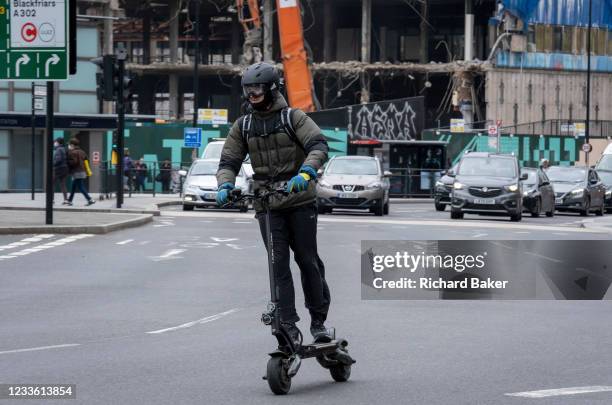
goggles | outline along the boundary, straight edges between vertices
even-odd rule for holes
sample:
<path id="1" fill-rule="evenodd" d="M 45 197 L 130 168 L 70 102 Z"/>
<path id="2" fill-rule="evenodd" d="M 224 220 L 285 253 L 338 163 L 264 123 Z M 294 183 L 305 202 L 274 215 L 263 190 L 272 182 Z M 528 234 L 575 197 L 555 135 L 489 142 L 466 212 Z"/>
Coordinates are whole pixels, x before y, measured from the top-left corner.
<path id="1" fill-rule="evenodd" d="M 265 94 L 267 88 L 266 84 L 248 84 L 250 85 L 245 85 L 243 88 L 244 93 L 246 97 L 259 97 Z"/>

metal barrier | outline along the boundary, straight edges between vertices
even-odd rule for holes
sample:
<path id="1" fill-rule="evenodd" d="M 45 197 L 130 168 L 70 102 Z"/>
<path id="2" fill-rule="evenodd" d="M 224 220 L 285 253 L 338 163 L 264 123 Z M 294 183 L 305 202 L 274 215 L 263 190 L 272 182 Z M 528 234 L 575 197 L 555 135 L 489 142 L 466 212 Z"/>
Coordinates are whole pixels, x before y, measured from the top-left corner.
<path id="1" fill-rule="evenodd" d="M 428 198 L 434 195 L 436 181 L 442 177 L 444 170 L 440 169 L 426 169 L 404 168 L 390 168 L 389 171 L 393 174 L 389 177 L 390 187 L 390 196 L 403 198 L 414 197 Z"/>
<path id="2" fill-rule="evenodd" d="M 129 198 L 135 193 L 156 195 L 157 194 L 181 194 L 183 186 L 183 178 L 177 173 L 181 170 L 188 170 L 192 162 L 171 162 L 171 169 L 167 170 L 161 168 L 161 162 L 149 162 L 145 161 L 147 168 L 145 172 L 140 171 L 136 168 L 124 170 L 123 187 L 125 196 Z M 102 163 L 91 169 L 100 176 L 100 186 L 99 193 L 110 199 L 116 193 L 118 189 L 117 185 L 116 166 L 107 161 Z"/>

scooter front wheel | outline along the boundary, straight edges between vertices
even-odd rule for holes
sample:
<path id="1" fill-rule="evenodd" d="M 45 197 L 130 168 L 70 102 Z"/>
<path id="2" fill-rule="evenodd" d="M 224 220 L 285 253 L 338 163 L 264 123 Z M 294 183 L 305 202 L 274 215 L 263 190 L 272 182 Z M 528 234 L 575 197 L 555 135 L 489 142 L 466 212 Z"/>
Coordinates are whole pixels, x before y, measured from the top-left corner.
<path id="1" fill-rule="evenodd" d="M 289 392 L 291 385 L 291 379 L 288 375 L 286 361 L 283 357 L 275 356 L 270 358 L 267 364 L 267 371 L 266 378 L 272 392 L 277 395 L 285 395 Z"/>
<path id="2" fill-rule="evenodd" d="M 338 364 L 329 368 L 330 373 L 333 379 L 337 382 L 345 382 L 349 380 L 351 373 L 351 365 Z"/>

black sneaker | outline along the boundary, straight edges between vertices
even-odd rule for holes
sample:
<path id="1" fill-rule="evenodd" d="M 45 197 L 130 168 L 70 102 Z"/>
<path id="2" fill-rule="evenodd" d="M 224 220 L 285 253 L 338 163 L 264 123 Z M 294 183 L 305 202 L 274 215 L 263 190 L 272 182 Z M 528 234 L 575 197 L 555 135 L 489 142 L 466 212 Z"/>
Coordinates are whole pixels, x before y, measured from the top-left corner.
<path id="1" fill-rule="evenodd" d="M 310 331 L 314 339 L 314 343 L 324 343 L 331 342 L 332 338 L 328 330 L 325 326 L 323 322 L 319 320 L 313 320 L 310 327 Z"/>
<path id="2" fill-rule="evenodd" d="M 296 349 L 300 347 L 302 343 L 302 335 L 299 329 L 295 324 L 296 323 L 282 323 L 282 326 L 289 336 L 293 344 Z"/>
<path id="3" fill-rule="evenodd" d="M 88 201 L 86 205 L 87 206 L 89 206 L 95 204 L 95 200 L 92 199 Z"/>

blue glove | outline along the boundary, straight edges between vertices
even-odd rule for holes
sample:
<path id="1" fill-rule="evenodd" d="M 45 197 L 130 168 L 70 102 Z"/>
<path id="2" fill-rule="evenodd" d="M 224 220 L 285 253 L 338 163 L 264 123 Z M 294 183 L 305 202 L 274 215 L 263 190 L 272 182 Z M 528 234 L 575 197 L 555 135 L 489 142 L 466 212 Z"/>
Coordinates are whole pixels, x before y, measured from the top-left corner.
<path id="1" fill-rule="evenodd" d="M 306 190 L 308 186 L 310 180 L 316 179 L 317 173 L 315 169 L 310 166 L 302 166 L 298 175 L 294 176 L 287 184 L 286 191 L 290 193 L 293 192 L 300 192 Z"/>
<path id="2" fill-rule="evenodd" d="M 218 187 L 218 192 L 216 198 L 216 202 L 218 206 L 223 206 L 229 203 L 229 192 L 235 188 L 234 184 L 227 182 L 225 183 L 224 183 Z"/>

